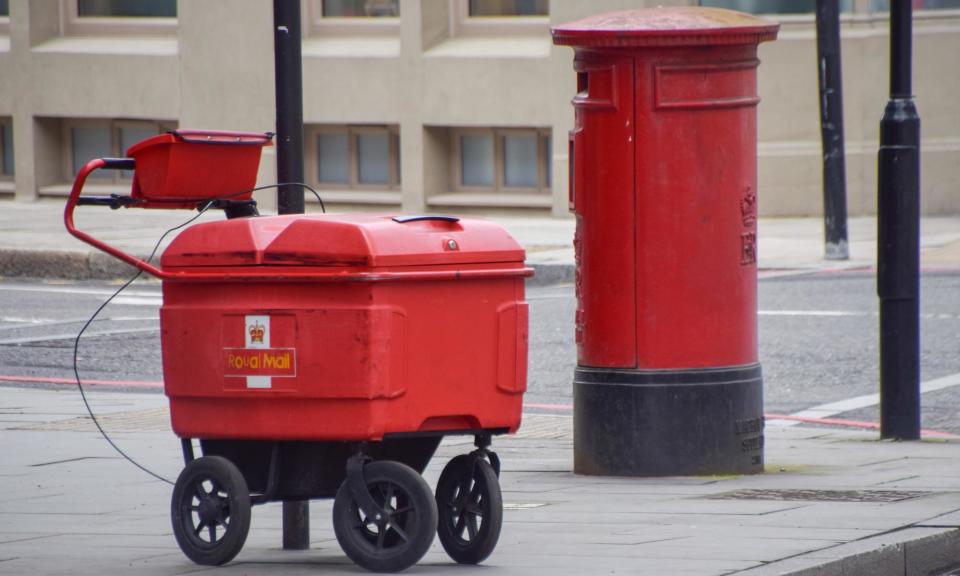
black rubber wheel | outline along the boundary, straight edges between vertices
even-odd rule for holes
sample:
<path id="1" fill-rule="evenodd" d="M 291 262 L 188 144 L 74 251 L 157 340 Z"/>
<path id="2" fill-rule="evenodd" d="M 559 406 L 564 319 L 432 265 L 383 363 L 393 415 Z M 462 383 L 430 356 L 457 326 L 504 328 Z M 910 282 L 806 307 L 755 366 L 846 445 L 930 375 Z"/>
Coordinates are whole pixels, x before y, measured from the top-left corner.
<path id="1" fill-rule="evenodd" d="M 428 485 L 418 473 L 407 465 L 393 461 L 377 461 L 364 466 L 364 478 L 373 500 L 387 512 L 387 521 L 381 529 L 373 519 L 365 516 L 352 496 L 346 481 L 339 488 L 333 505 L 333 524 L 337 539 L 347 556 L 358 565 L 375 572 L 397 572 L 416 564 L 424 555 L 432 543 L 437 523 L 437 508 Z"/>
<path id="2" fill-rule="evenodd" d="M 175 537 L 183 553 L 197 564 L 214 566 L 225 564 L 235 557 L 244 545 L 250 527 L 251 511 L 250 495 L 243 475 L 235 465 L 225 458 L 217 456 L 204 456 L 187 464 L 176 481 L 173 492 L 171 508 L 172 525 Z"/>
<path id="3" fill-rule="evenodd" d="M 491 465 L 483 458 L 461 454 L 448 463 L 441 474 L 436 491 L 436 498 L 439 516 L 438 525 L 438 536 L 445 550 L 452 559 L 461 564 L 478 564 L 488 557 L 496 546 L 501 531 L 503 510 L 501 492 L 497 476 Z"/>

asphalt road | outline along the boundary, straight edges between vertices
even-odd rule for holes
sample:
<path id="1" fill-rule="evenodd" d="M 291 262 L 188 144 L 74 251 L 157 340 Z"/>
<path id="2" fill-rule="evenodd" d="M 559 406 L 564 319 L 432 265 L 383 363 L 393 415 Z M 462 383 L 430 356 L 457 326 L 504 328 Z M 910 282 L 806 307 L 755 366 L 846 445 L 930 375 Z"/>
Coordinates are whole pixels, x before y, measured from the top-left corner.
<path id="1" fill-rule="evenodd" d="M 877 302 L 873 274 L 865 272 L 837 272 L 767 278 L 759 283 L 759 318 L 760 354 L 764 372 L 766 413 L 793 414 L 812 407 L 876 393 L 878 378 Z M 118 286 L 107 283 L 18 281 L 0 280 L 0 385 L 58 385 L 43 381 L 72 378 L 73 339 L 87 318 Z M 156 382 L 162 380 L 157 312 L 160 302 L 159 283 L 141 282 L 124 291 L 102 314 L 85 335 L 78 354 L 83 379 L 128 383 L 127 389 L 157 393 L 156 388 L 138 386 L 138 382 Z M 575 305 L 572 285 L 529 288 L 530 316 L 530 346 L 529 389 L 524 401 L 535 410 L 570 414 L 572 372 L 577 359 L 572 330 Z M 922 381 L 928 381 L 960 374 L 960 273 L 927 273 L 922 280 Z M 960 434 L 960 384 L 923 394 L 923 427 Z M 875 404 L 836 414 L 836 418 L 875 423 L 879 417 Z"/>

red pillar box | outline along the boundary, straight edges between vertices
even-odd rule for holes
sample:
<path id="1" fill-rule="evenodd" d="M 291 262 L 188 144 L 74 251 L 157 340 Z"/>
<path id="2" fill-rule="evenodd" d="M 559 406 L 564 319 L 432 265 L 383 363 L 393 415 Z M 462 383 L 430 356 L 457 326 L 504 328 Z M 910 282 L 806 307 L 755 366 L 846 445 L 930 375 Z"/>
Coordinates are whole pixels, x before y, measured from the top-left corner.
<path id="1" fill-rule="evenodd" d="M 576 216 L 578 367 L 575 374 L 575 472 L 587 474 L 653 475 L 755 473 L 763 470 L 762 381 L 757 349 L 756 298 L 756 104 L 757 44 L 776 38 L 778 25 L 753 16 L 720 9 L 682 7 L 631 11 L 597 16 L 553 28 L 554 43 L 574 47 L 578 94 L 573 98 L 576 120 L 570 139 L 570 205 Z"/>

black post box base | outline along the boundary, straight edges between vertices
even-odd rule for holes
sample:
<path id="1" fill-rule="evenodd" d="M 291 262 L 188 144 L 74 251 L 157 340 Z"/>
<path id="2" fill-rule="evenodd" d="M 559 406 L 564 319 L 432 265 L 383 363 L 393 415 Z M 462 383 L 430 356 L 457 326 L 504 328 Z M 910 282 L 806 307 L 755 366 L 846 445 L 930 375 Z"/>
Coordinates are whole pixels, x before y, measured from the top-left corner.
<path id="1" fill-rule="evenodd" d="M 732 367 L 677 370 L 638 370 L 579 367 L 575 370 L 574 389 L 574 473 L 590 475 L 653 476 L 751 474 L 763 472 L 763 426 L 762 375 L 759 363 Z"/>

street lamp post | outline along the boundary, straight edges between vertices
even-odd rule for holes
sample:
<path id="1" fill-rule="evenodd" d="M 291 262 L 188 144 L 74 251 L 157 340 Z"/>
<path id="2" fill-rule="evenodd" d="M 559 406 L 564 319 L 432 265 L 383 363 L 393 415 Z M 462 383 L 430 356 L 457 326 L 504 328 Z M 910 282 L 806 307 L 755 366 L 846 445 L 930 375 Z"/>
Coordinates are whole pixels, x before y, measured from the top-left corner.
<path id="1" fill-rule="evenodd" d="M 816 7 L 818 76 L 820 97 L 819 102 L 823 158 L 823 185 L 825 240 L 825 258 L 832 260 L 845 260 L 849 258 L 847 226 L 843 102 L 842 89 L 840 24 L 839 17 L 839 3 L 835 0 L 817 0 Z"/>
<path id="2" fill-rule="evenodd" d="M 300 0 L 274 0 L 275 97 L 276 101 L 277 179 L 279 183 L 299 183 L 304 181 L 303 154 L 302 81 Z M 283 502 L 282 512 L 283 520 L 283 549 L 301 550 L 309 548 L 309 502 L 305 500 Z M 299 186 L 288 185 L 277 188 L 278 212 L 282 214 L 303 214 L 305 209 L 303 189 Z"/>
<path id="3" fill-rule="evenodd" d="M 275 95 L 276 103 L 277 179 L 281 183 L 300 183 L 304 180 L 303 144 L 301 29 L 300 3 L 296 0 L 274 0 Z M 301 186 L 288 186 L 278 187 L 278 213 L 283 214 L 301 214 L 305 212 L 304 194 Z"/>

